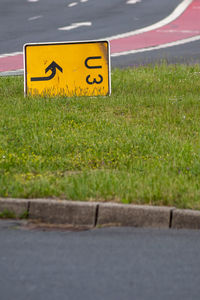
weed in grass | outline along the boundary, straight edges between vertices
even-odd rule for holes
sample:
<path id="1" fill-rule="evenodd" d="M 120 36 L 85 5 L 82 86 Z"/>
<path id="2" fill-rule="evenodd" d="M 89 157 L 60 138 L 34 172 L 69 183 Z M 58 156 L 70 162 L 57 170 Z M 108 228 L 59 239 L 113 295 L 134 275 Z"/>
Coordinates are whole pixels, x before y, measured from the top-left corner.
<path id="1" fill-rule="evenodd" d="M 6 209 L 1 212 L 0 213 L 0 218 L 6 219 L 11 218 L 13 219 L 16 218 L 15 212 L 14 214 L 13 212 Z"/>
<path id="2" fill-rule="evenodd" d="M 28 211 L 24 211 L 19 217 L 19 219 L 23 220 L 24 219 L 28 219 L 29 215 Z"/>

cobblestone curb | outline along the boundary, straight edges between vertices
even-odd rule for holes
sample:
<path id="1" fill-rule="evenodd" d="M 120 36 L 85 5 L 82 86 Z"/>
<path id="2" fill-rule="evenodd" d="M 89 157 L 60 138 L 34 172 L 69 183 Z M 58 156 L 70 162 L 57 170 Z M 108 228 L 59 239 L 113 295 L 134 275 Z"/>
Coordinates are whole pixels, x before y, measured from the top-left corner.
<path id="1" fill-rule="evenodd" d="M 72 226 L 78 226 L 91 228 L 105 226 L 124 226 L 143 227 L 184 229 L 200 229 L 200 211 L 186 210 L 177 209 L 172 207 L 165 207 L 142 205 L 127 205 L 112 203 L 84 202 L 75 201 L 44 199 L 22 199 L 0 198 L 0 218 L 26 218 L 30 220 L 37 220 L 41 222 L 52 224 L 62 224 Z"/>

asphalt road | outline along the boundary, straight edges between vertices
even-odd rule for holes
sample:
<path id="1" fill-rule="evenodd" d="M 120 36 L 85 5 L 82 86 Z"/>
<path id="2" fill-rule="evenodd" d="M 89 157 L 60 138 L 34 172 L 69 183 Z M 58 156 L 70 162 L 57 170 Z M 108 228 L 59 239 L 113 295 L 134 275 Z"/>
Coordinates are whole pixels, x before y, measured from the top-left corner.
<path id="1" fill-rule="evenodd" d="M 168 48 L 157 50 L 149 51 L 141 53 L 131 54 L 123 56 L 117 57 L 113 57 L 112 60 L 112 67 L 118 67 L 123 68 L 148 64 L 155 64 L 159 63 L 164 62 L 175 64 L 177 63 L 192 64 L 199 64 L 200 62 L 200 41 L 195 41 L 197 42 L 188 43 L 183 45 L 175 46 Z"/>
<path id="2" fill-rule="evenodd" d="M 44 42 L 73 41 L 99 39 L 113 36 L 119 34 L 139 29 L 155 23 L 170 15 L 175 8 L 183 1 L 180 0 L 137 0 L 135 4 L 127 4 L 128 0 L 80 0 L 76 2 L 68 0 L 57 0 L 56 3 L 52 0 L 18 0 L 17 2 L 13 0 L 0 0 L 0 54 L 22 51 L 24 43 L 33 42 Z M 112 66 L 126 67 L 140 64 L 153 63 L 159 62 L 163 60 L 174 63 L 180 62 L 189 63 L 196 63 L 200 62 L 199 47 L 200 42 L 198 41 L 164 49 L 132 54 L 116 57 L 112 57 Z M 68 30 L 59 30 L 64 27 L 68 27 Z"/>
<path id="3" fill-rule="evenodd" d="M 128 228 L 113 228 L 97 229 L 89 231 L 71 232 L 32 230 L 22 229 L 13 221 L 0 221 L 0 282 L 1 300 L 11 300 L 16 299 L 25 300 L 40 299 L 57 300 L 61 299 L 72 300 L 82 299 L 93 300 L 112 300 L 131 299 L 144 300 L 148 299 L 177 300 L 199 299 L 200 289 L 200 254 L 199 250 L 200 246 L 199 232 L 182 230 L 159 230 Z"/>
<path id="4" fill-rule="evenodd" d="M 143 0 L 135 4 L 127 4 L 125 0 L 89 0 L 85 2 L 79 1 L 75 2 L 68 0 L 41 0 L 30 2 L 32 0 L 0 0 L 0 54 L 8 53 L 22 50 L 24 44 L 30 42 L 48 42 L 86 40 L 103 38 L 133 30 L 153 24 L 168 16 L 182 0 Z M 83 23 L 85 22 L 91 22 L 91 26 L 81 26 L 77 28 L 69 30 L 60 30 L 58 29 L 76 23 Z M 77 5 L 70 7 L 70 3 L 77 3 Z"/>
<path id="5" fill-rule="evenodd" d="M 76 1 L 68 0 L 57 0 L 56 3 L 52 0 L 18 0 L 17 2 L 13 0 L 0 0 L 0 71 L 22 70 L 23 66 L 22 61 L 22 56 L 15 59 L 20 61 L 18 64 L 18 68 L 14 66 L 15 62 L 11 59 L 6 60 L 1 56 L 7 53 L 22 52 L 24 44 L 32 42 L 49 42 L 91 40 L 102 39 L 107 38 L 111 39 L 111 52 L 116 53 L 117 50 L 112 41 L 112 37 L 124 33 L 140 29 L 153 24 L 168 17 L 178 5 L 188 0 L 103 0 L 80 0 Z M 112 67 L 122 67 L 133 66 L 150 63 L 157 63 L 164 60 L 170 63 L 200 63 L 200 56 L 199 52 L 200 40 L 178 45 L 157 50 L 145 51 L 119 56 L 112 55 Z M 189 9 L 191 16 L 187 19 L 180 21 L 178 28 L 177 27 L 176 21 L 167 28 L 177 29 L 177 34 L 189 35 L 193 33 L 198 36 L 200 29 L 199 4 L 198 0 L 192 0 L 193 7 Z M 150 36 L 141 36 L 142 39 L 150 42 Z M 195 24 L 192 20 L 196 8 L 196 15 Z M 134 50 L 136 40 L 132 40 L 132 46 Z M 162 44 L 162 34 L 157 44 Z M 169 36 L 174 34 L 169 29 Z M 119 45 L 124 43 L 123 39 Z"/>

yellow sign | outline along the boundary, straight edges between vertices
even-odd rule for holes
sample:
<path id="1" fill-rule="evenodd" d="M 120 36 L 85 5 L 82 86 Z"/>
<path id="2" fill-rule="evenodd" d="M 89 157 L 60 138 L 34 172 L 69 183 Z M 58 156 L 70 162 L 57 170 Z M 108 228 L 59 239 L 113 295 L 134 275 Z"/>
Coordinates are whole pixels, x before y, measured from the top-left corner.
<path id="1" fill-rule="evenodd" d="M 25 85 L 25 94 L 28 95 L 55 96 L 59 95 L 64 96 L 94 96 L 101 95 L 103 96 L 111 94 L 110 71 L 110 49 L 108 41 L 91 41 L 87 42 L 53 43 L 29 44 L 24 45 L 24 51 L 25 77 L 24 81 Z"/>

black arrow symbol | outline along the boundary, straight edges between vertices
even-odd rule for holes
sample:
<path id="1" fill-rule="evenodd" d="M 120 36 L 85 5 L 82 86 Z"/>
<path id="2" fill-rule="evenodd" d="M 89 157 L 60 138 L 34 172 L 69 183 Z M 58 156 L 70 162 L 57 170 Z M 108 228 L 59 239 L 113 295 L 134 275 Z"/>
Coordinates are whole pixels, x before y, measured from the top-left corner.
<path id="1" fill-rule="evenodd" d="M 33 77 L 32 76 L 31 81 L 47 81 L 53 79 L 56 74 L 56 69 L 57 69 L 61 72 L 63 72 L 63 70 L 58 64 L 53 61 L 45 70 L 45 74 L 46 73 L 51 70 L 52 74 L 50 76 L 44 77 Z"/>

